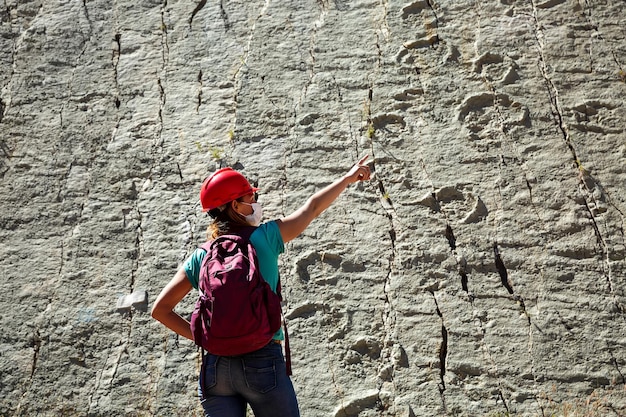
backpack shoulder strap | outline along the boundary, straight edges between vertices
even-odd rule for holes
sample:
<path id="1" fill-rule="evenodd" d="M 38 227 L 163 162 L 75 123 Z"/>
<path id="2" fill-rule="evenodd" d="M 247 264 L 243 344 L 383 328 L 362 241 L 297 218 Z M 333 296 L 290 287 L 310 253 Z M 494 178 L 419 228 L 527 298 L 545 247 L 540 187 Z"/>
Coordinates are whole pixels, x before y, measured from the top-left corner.
<path id="1" fill-rule="evenodd" d="M 213 240 L 208 240 L 210 241 L 207 241 L 200 246 L 200 248 L 204 250 L 204 251 L 208 253 L 213 242 Z"/>
<path id="2" fill-rule="evenodd" d="M 256 227 L 250 226 L 248 227 L 243 227 L 239 229 L 217 237 L 216 239 L 209 240 L 200 246 L 203 249 L 207 252 L 209 252 L 213 243 L 223 237 L 227 238 L 230 236 L 238 236 L 242 238 L 248 244 L 251 234 L 258 228 Z"/>

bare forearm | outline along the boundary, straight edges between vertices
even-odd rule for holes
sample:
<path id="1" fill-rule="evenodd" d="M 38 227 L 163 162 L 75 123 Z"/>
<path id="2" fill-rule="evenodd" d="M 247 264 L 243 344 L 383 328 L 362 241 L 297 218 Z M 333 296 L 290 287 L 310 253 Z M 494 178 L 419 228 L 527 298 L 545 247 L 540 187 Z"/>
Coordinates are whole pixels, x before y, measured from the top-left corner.
<path id="1" fill-rule="evenodd" d="M 368 180 L 370 177 L 370 169 L 365 163 L 367 156 L 353 166 L 349 172 L 314 194 L 300 208 L 290 215 L 280 219 L 278 223 L 281 233 L 284 242 L 288 242 L 298 236 L 310 223 L 314 219 L 330 206 L 345 189 L 351 184 L 360 181 Z"/>
<path id="2" fill-rule="evenodd" d="M 190 323 L 175 312 L 170 310 L 169 312 L 165 312 L 160 314 L 153 314 L 154 318 L 163 324 L 168 328 L 178 334 L 188 339 L 193 340 L 193 337 L 190 326 Z"/>
<path id="3" fill-rule="evenodd" d="M 151 316 L 173 331 L 180 335 L 189 339 L 193 340 L 190 323 L 174 311 L 176 306 L 192 288 L 191 284 L 187 278 L 184 268 L 180 268 L 172 279 L 163 289 L 155 301 L 151 312 Z"/>
<path id="4" fill-rule="evenodd" d="M 345 176 L 336 180 L 332 183 L 318 191 L 309 198 L 304 206 L 308 206 L 308 209 L 312 214 L 313 219 L 318 216 L 332 204 L 337 198 L 347 187 L 350 183 L 349 178 Z"/>

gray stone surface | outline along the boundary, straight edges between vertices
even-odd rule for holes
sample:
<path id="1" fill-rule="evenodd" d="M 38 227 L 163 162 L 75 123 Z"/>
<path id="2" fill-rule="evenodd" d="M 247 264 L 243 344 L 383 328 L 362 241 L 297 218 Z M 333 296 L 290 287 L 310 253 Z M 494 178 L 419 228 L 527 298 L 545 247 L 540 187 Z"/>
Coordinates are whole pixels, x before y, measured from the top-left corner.
<path id="1" fill-rule="evenodd" d="M 626 415 L 625 215 L 626 211 L 626 17 L 622 1 L 535 0 L 390 2 L 383 1 L 76 1 L 4 0 L 0 7 L 0 375 L 0 416 L 160 416 L 201 415 L 195 388 L 200 355 L 191 342 L 177 338 L 140 309 L 117 310 L 117 300 L 143 288 L 152 301 L 182 261 L 204 237 L 207 221 L 197 202 L 199 183 L 219 166 L 235 165 L 262 188 L 261 201 L 269 219 L 291 212 L 313 192 L 342 173 L 360 156 L 369 153 L 376 175 L 370 183 L 353 186 L 298 239 L 288 245 L 281 264 L 293 354 L 294 382 L 304 416 L 471 416 Z M 190 314 L 194 298 L 185 298 L 179 312 Z"/>
<path id="2" fill-rule="evenodd" d="M 118 312 L 123 313 L 128 313 L 132 308 L 143 311 L 147 311 L 148 301 L 148 296 L 147 291 L 143 290 L 137 290 L 130 294 L 123 295 L 118 298 L 117 304 L 117 308 Z"/>

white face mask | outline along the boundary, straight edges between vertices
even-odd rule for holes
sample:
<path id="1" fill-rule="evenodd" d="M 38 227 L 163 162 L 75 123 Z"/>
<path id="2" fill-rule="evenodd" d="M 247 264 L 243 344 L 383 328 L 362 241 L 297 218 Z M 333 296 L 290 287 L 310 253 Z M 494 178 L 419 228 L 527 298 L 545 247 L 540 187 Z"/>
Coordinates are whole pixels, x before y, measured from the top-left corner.
<path id="1" fill-rule="evenodd" d="M 254 211 L 249 215 L 245 215 L 244 218 L 250 225 L 255 227 L 260 225 L 263 214 L 263 210 L 260 204 L 256 202 L 252 203 L 240 202 L 242 204 L 250 205 Z"/>

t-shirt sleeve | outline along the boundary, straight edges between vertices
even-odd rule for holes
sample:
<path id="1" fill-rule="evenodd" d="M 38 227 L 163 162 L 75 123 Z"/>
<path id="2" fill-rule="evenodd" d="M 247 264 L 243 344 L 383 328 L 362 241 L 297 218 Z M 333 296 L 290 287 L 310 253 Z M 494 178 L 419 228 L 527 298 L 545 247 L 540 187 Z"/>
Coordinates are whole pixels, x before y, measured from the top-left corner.
<path id="1" fill-rule="evenodd" d="M 284 252 L 284 244 L 280 230 L 276 221 L 269 221 L 269 222 L 262 224 L 259 228 L 263 229 L 264 234 L 265 238 L 265 242 L 268 248 L 274 253 L 276 257 Z M 254 237 L 255 239 L 258 235 L 251 238 L 253 244 L 256 243 Z"/>
<path id="2" fill-rule="evenodd" d="M 201 248 L 197 248 L 187 259 L 184 263 L 183 266 L 188 279 L 194 289 L 198 289 L 199 275 L 203 259 L 206 254 L 205 250 Z"/>
<path id="3" fill-rule="evenodd" d="M 279 275 L 278 258 L 280 254 L 284 252 L 284 245 L 278 225 L 275 221 L 270 221 L 259 226 L 251 235 L 250 240 L 256 251 L 262 277 L 268 282 L 272 290 L 276 291 L 277 284 L 279 280 Z"/>

